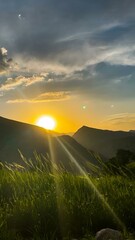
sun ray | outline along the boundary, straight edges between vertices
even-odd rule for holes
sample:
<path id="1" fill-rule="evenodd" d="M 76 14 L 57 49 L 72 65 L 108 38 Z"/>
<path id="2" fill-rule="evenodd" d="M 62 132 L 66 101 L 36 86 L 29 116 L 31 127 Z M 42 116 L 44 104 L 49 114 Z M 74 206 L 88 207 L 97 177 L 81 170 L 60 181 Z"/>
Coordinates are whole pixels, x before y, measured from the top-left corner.
<path id="1" fill-rule="evenodd" d="M 59 183 L 60 177 L 59 167 L 58 167 L 57 163 L 54 152 L 55 153 L 53 144 L 53 140 L 54 138 L 50 135 L 52 134 L 48 134 L 48 139 L 50 155 L 51 162 L 52 172 L 54 178 L 56 190 L 56 194 L 57 202 L 58 213 L 60 228 L 61 234 L 63 239 L 64 235 L 64 233 L 63 226 L 64 221 L 62 209 L 63 200 L 62 202 L 61 192 L 62 194 L 61 188 Z"/>
<path id="2" fill-rule="evenodd" d="M 57 139 L 57 140 L 68 155 L 71 161 L 74 162 L 75 165 L 78 169 L 81 175 L 83 175 L 87 181 L 90 187 L 91 187 L 98 197 L 102 202 L 104 205 L 109 211 L 112 215 L 119 225 L 123 230 L 125 232 L 126 232 L 126 228 L 123 222 L 122 222 L 114 211 L 108 203 L 104 197 L 99 191 L 91 180 L 88 175 L 82 168 L 73 156 L 69 151 L 63 142 L 58 138 Z"/>

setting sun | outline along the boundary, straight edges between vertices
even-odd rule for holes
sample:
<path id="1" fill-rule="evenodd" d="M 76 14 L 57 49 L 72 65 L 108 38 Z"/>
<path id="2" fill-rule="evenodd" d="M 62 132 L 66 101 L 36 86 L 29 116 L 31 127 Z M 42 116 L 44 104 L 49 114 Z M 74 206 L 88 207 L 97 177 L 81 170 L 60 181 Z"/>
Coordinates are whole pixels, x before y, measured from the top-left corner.
<path id="1" fill-rule="evenodd" d="M 54 130 L 56 125 L 56 120 L 50 116 L 42 116 L 36 121 L 36 125 L 40 127 L 42 127 L 48 130 Z"/>

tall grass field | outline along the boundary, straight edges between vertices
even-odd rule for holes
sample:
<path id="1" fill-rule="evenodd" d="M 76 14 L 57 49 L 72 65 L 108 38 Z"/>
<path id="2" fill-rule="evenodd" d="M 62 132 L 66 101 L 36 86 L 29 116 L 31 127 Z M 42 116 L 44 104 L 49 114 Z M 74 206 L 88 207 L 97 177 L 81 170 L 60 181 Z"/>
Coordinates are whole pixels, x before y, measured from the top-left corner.
<path id="1" fill-rule="evenodd" d="M 1 167 L 0 174 L 0 240 L 15 240 L 30 239 L 41 240 L 45 239 L 49 240 L 64 239 L 94 239 L 95 233 L 99 230 L 107 227 L 117 229 L 121 231 L 128 236 L 128 239 L 134 239 L 134 237 L 130 238 L 127 234 L 134 233 L 135 227 L 135 178 L 123 175 L 111 175 L 105 174 L 97 177 L 93 177 L 86 175 L 75 176 L 68 173 L 50 173 L 45 170 L 35 169 L 30 171 L 18 170 L 7 166 L 5 167 Z"/>

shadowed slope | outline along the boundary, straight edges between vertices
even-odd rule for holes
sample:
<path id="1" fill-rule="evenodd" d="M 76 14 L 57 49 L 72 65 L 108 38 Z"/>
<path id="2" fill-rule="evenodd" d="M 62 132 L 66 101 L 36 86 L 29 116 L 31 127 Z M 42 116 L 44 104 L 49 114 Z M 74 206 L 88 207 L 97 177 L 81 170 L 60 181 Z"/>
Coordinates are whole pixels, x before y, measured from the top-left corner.
<path id="1" fill-rule="evenodd" d="M 126 149 L 135 152 L 135 135 L 134 131 L 125 132 L 123 131 L 116 131 L 102 130 L 93 128 L 89 128 L 89 127 L 84 126 L 78 130 L 72 137 L 86 148 L 88 149 L 92 149 L 94 151 L 102 154 L 106 157 L 109 158 L 113 157 L 118 149 Z"/>
<path id="2" fill-rule="evenodd" d="M 16 162 L 20 163 L 21 160 L 19 154 L 18 150 L 19 150 L 28 158 L 32 157 L 33 155 L 33 151 L 37 150 L 37 153 L 41 153 L 45 154 L 48 148 L 47 133 L 46 129 L 41 128 L 28 124 L 22 123 L 15 121 L 3 118 L 0 118 L 0 159 L 3 163 L 4 161 L 11 162 Z"/>

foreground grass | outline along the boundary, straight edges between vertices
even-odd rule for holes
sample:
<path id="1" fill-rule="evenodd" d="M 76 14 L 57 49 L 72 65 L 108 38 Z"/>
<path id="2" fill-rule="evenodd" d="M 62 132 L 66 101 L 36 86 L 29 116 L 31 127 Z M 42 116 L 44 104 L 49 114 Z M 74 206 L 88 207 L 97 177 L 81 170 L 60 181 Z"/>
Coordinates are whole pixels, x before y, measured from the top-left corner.
<path id="1" fill-rule="evenodd" d="M 135 204 L 135 179 L 123 176 L 104 176 L 97 178 L 89 177 L 89 183 L 87 177 L 75 176 L 68 174 L 50 174 L 43 171 L 31 171 L 23 172 L 8 170 L 0 170 L 0 239 L 4 240 L 27 239 L 33 239 L 37 240 L 46 239 L 50 240 L 57 239 L 71 239 L 73 238 L 94 239 L 90 236 L 94 236 L 96 232 L 102 228 L 107 227 L 134 232 Z M 97 195 L 97 188 L 101 195 Z M 107 203 L 110 207 L 109 210 Z"/>

